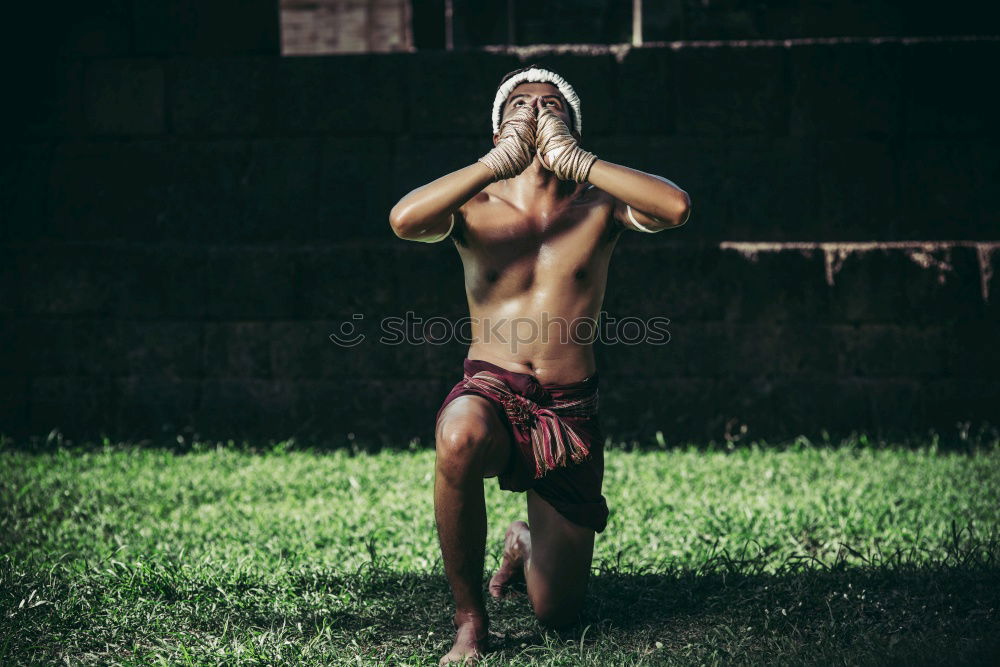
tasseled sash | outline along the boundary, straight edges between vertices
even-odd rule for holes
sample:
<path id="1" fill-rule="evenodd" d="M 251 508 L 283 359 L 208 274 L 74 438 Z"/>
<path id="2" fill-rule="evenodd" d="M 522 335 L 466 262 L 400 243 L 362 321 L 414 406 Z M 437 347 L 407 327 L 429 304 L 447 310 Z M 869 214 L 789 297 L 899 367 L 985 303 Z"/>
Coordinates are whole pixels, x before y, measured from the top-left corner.
<path id="1" fill-rule="evenodd" d="M 588 397 L 561 401 L 556 399 L 544 407 L 512 390 L 502 378 L 488 371 L 481 371 L 472 376 L 465 375 L 465 387 L 474 387 L 503 405 L 512 424 L 524 431 L 529 431 L 536 466 L 535 479 L 541 477 L 549 470 L 567 465 L 567 454 L 573 462 L 580 463 L 589 456 L 589 449 L 581 437 L 561 418 L 572 416 L 595 417 L 598 407 L 598 395 L 596 391 Z"/>

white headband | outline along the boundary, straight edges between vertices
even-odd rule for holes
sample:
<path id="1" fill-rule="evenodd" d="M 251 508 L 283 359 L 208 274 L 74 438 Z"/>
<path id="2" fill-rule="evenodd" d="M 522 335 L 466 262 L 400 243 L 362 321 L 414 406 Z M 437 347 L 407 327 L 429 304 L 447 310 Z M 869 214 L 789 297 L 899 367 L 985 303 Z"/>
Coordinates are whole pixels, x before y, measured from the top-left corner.
<path id="1" fill-rule="evenodd" d="M 557 74 L 548 70 L 539 68 L 532 68 L 516 75 L 504 82 L 497 91 L 493 106 L 492 123 L 493 132 L 498 133 L 501 118 L 503 105 L 507 98 L 516 86 L 525 82 L 536 82 L 551 83 L 555 85 L 573 110 L 573 118 L 575 130 L 582 135 L 582 118 L 580 108 L 580 99 L 570 84 L 563 78 Z"/>

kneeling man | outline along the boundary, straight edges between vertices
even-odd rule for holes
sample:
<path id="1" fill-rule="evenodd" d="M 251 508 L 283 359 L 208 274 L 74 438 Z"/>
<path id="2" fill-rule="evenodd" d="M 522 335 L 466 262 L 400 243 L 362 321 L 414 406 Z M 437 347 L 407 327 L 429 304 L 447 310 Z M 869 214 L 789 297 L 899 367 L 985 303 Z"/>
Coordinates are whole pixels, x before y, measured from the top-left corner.
<path id="1" fill-rule="evenodd" d="M 496 94 L 492 116 L 494 148 L 471 165 L 445 175 L 405 195 L 390 211 L 390 224 L 398 237 L 427 243 L 451 238 L 463 262 L 472 338 L 460 380 L 442 402 L 436 424 L 435 514 L 445 569 L 456 607 L 454 646 L 440 663 L 480 658 L 487 645 L 488 620 L 483 593 L 486 517 L 483 478 L 497 477 L 501 489 L 526 492 L 528 521 L 514 521 L 506 531 L 502 565 L 488 583 L 490 594 L 499 598 L 513 580 L 523 578 L 537 620 L 552 628 L 573 624 L 586 594 L 596 532 L 604 531 L 610 513 L 603 493 L 603 439 L 598 413 L 598 378 L 591 337 L 576 335 L 582 321 L 596 331 L 612 249 L 623 230 L 653 233 L 685 224 L 691 207 L 689 195 L 667 179 L 601 160 L 581 147 L 582 120 L 580 99 L 567 81 L 554 72 L 533 65 L 504 75 Z"/>

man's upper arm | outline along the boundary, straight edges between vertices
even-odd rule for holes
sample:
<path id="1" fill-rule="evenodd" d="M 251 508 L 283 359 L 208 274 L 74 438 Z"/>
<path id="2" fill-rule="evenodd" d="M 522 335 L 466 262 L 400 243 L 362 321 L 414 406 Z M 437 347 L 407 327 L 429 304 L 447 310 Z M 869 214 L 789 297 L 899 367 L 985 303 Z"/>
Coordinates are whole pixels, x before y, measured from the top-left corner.
<path id="1" fill-rule="evenodd" d="M 657 232 L 663 229 L 662 222 L 633 208 L 621 200 L 617 199 L 615 201 L 613 218 L 617 225 L 624 229 L 636 231 L 653 232 Z"/>

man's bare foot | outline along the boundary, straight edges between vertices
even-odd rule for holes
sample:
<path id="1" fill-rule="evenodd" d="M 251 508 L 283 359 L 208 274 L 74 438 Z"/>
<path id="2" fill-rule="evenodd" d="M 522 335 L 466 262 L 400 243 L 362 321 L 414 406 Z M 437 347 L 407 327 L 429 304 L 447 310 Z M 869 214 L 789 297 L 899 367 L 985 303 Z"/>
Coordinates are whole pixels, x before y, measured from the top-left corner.
<path id="1" fill-rule="evenodd" d="M 512 582 L 523 580 L 525 559 L 530 553 L 530 532 L 528 524 L 523 521 L 513 521 L 506 531 L 504 544 L 503 559 L 501 566 L 489 581 L 489 591 L 491 596 L 498 599 L 502 597 Z"/>
<path id="2" fill-rule="evenodd" d="M 468 617 L 461 621 L 458 620 L 458 613 L 452 622 L 456 629 L 456 635 L 452 649 L 440 659 L 439 665 L 446 665 L 450 663 L 457 663 L 467 665 L 476 665 L 485 651 L 488 639 L 487 622 L 484 618 Z"/>

